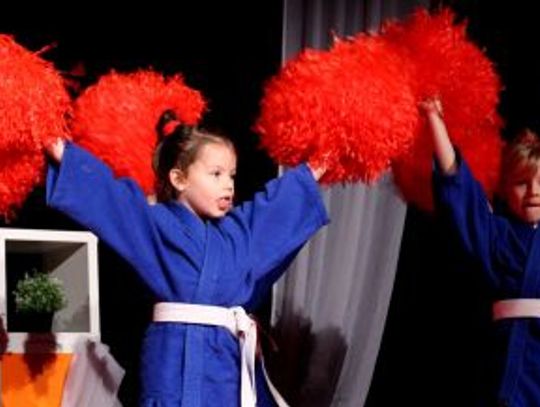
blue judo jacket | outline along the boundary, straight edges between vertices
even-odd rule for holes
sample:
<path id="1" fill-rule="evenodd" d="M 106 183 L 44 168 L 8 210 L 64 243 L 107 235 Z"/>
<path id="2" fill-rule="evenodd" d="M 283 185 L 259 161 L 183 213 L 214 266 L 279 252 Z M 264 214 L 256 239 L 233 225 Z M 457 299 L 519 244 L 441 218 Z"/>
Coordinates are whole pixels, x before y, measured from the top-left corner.
<path id="1" fill-rule="evenodd" d="M 525 298 L 540 298 L 540 236 L 536 227 L 522 222 L 504 213 L 493 212 L 481 186 L 474 178 L 465 161 L 458 156 L 458 170 L 453 176 L 442 175 L 436 165 L 433 178 L 436 207 L 450 222 L 465 252 L 474 259 L 486 278 L 494 301 L 506 299 Z M 493 399 L 497 399 L 501 406 L 522 407 L 540 407 L 540 318 L 514 318 L 494 321 L 495 349 L 497 353 L 494 357 L 496 361 L 498 381 L 498 387 L 493 390 Z"/>
<path id="2" fill-rule="evenodd" d="M 47 178 L 47 203 L 93 232 L 128 261 L 159 302 L 179 302 L 216 305 L 226 307 L 243 306 L 249 313 L 261 297 L 281 275 L 302 245 L 329 220 L 317 185 L 307 165 L 300 165 L 267 184 L 264 190 L 256 194 L 253 200 L 241 204 L 220 220 L 205 222 L 178 202 L 150 205 L 137 185 L 129 179 L 116 179 L 108 167 L 83 149 L 73 144 L 67 144 L 61 165 L 50 165 Z M 143 343 L 141 367 L 142 392 L 141 405 L 166 407 L 239 406 L 240 372 L 239 346 L 236 338 L 225 328 L 164 322 L 154 322 L 149 325 Z M 259 368 L 257 372 L 258 406 L 273 405 Z"/>

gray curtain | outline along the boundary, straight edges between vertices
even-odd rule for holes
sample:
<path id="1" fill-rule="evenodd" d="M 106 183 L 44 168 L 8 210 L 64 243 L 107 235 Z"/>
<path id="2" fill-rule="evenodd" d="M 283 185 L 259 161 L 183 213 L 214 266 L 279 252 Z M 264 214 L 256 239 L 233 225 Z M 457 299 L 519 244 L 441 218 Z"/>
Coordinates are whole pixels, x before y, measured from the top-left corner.
<path id="1" fill-rule="evenodd" d="M 324 196 L 332 223 L 317 235 L 301 252 L 289 271 L 274 289 L 272 317 L 273 331 L 278 347 L 270 365 L 275 383 L 292 406 L 362 406 L 365 402 L 376 360 L 392 290 L 406 211 L 406 207 L 395 191 L 389 175 L 371 188 L 363 185 L 335 186 L 325 191 Z M 302 48 L 328 48 L 333 35 L 344 36 L 364 31 L 376 32 L 385 18 L 403 16 L 417 6 L 430 4 L 428 0 L 355 1 L 350 0 L 284 0 L 283 61 L 293 58 Z"/>

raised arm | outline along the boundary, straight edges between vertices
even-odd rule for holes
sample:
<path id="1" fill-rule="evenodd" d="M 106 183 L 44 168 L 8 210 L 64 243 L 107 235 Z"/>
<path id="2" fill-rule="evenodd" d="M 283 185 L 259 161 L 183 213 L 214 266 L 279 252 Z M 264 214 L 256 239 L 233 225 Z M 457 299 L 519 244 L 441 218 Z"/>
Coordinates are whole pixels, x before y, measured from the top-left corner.
<path id="1" fill-rule="evenodd" d="M 427 119 L 431 132 L 434 148 L 435 156 L 442 172 L 447 175 L 453 174 L 457 171 L 456 158 L 456 154 L 451 142 L 443 117 L 442 104 L 438 98 L 428 98 L 420 104 L 420 108 L 424 113 Z"/>
<path id="2" fill-rule="evenodd" d="M 50 164 L 47 176 L 47 204 L 67 215 L 93 232 L 127 260 L 156 293 L 167 294 L 168 290 L 165 278 L 161 274 L 161 238 L 149 206 L 143 193 L 133 181 L 126 179 L 116 179 L 109 168 L 85 150 L 71 143 L 67 144 L 60 139 L 45 148 L 46 152 L 56 164 Z"/>
<path id="3" fill-rule="evenodd" d="M 304 164 L 287 171 L 282 176 L 267 183 L 264 190 L 256 194 L 253 199 L 244 203 L 238 207 L 223 221 L 222 225 L 232 238 L 236 256 L 249 258 L 252 265 L 253 278 L 257 279 L 264 277 L 271 271 L 276 271 L 276 275 L 270 279 L 277 278 L 279 273 L 279 264 L 287 259 L 297 250 L 320 228 L 328 222 L 328 218 L 322 197 L 315 177 L 324 171 L 311 170 L 308 165 Z"/>
<path id="4" fill-rule="evenodd" d="M 435 206 L 438 212 L 444 214 L 444 218 L 450 221 L 451 226 L 457 233 L 458 238 L 466 252 L 481 264 L 491 283 L 496 286 L 500 283 L 500 277 L 497 273 L 496 257 L 492 257 L 500 245 L 500 239 L 507 239 L 512 237 L 508 233 L 508 224 L 506 220 L 493 214 L 487 197 L 482 187 L 474 177 L 467 164 L 453 147 L 444 122 L 442 108 L 439 99 L 429 99 L 420 104 L 420 109 L 425 113 L 433 141 L 436 164 L 433 175 L 433 187 Z"/>

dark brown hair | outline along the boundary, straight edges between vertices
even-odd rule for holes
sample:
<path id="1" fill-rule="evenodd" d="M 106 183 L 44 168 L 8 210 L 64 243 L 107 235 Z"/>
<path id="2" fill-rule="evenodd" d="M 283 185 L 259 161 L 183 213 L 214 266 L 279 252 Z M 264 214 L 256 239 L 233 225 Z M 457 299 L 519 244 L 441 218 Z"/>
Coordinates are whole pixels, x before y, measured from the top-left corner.
<path id="1" fill-rule="evenodd" d="M 225 136 L 216 132 L 209 132 L 203 129 L 180 124 L 167 135 L 163 133 L 168 123 L 176 121 L 176 115 L 170 110 L 164 112 L 160 118 L 156 127 L 159 143 L 154 153 L 153 162 L 153 168 L 157 178 L 156 192 L 158 201 L 163 202 L 177 198 L 177 192 L 169 180 L 169 173 L 172 169 L 176 168 L 186 175 L 190 165 L 196 160 L 201 149 L 206 145 L 211 143 L 222 144 L 229 147 L 235 152 L 235 148 L 231 140 Z"/>

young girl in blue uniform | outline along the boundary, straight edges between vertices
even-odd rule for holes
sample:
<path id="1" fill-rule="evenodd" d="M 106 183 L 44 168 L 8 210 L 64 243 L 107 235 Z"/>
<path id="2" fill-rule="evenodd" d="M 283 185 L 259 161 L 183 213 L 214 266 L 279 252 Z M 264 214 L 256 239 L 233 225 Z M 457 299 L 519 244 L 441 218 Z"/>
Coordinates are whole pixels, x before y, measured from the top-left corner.
<path id="1" fill-rule="evenodd" d="M 474 258 L 479 269 L 483 271 L 493 296 L 493 317 L 495 328 L 496 348 L 495 362 L 498 380 L 497 387 L 493 392 L 491 405 L 522 407 L 540 406 L 540 235 L 537 227 L 540 220 L 540 142 L 535 134 L 525 131 L 506 147 L 503 158 L 500 194 L 505 206 L 494 212 L 480 185 L 474 178 L 467 164 L 451 143 L 444 122 L 440 103 L 436 98 L 424 102 L 421 106 L 425 113 L 433 136 L 436 162 L 434 173 L 434 195 L 437 209 L 449 219 L 466 253 Z"/>
<path id="2" fill-rule="evenodd" d="M 129 262 L 157 299 L 153 320 L 144 337 L 141 365 L 142 392 L 141 405 L 146 407 L 259 406 L 285 405 L 278 395 L 273 396 L 259 360 L 255 358 L 256 340 L 255 322 L 245 314 L 251 311 L 263 294 L 278 279 L 301 246 L 329 220 L 316 182 L 323 172 L 304 164 L 288 171 L 281 177 L 271 181 L 251 200 L 233 208 L 236 155 L 231 142 L 221 136 L 175 124 L 168 113 L 162 119 L 159 131 L 173 132 L 163 139 L 156 153 L 154 166 L 159 179 L 158 204 L 150 205 L 138 186 L 130 179 L 116 179 L 102 162 L 74 144 L 57 141 L 46 149 L 56 163 L 50 165 L 47 181 L 47 203 L 91 230 Z"/>

